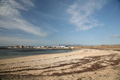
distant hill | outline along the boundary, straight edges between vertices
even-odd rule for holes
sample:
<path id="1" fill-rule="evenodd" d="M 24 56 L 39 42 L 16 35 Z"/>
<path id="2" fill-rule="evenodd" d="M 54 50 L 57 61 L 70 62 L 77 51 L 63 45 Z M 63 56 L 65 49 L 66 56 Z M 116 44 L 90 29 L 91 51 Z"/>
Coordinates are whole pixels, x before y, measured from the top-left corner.
<path id="1" fill-rule="evenodd" d="M 74 46 L 75 49 L 80 49 L 84 48 L 91 49 L 100 49 L 105 50 L 103 49 L 107 50 L 105 49 L 112 50 L 120 50 L 120 45 L 100 45 L 96 46 L 97 45 L 93 46 Z"/>

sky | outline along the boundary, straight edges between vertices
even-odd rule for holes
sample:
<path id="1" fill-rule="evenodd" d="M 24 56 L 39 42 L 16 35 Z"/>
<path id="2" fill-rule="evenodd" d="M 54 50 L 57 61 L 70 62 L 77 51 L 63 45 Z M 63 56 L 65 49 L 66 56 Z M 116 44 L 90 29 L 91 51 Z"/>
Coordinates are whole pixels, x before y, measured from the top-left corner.
<path id="1" fill-rule="evenodd" d="M 67 44 L 76 45 L 102 45 L 106 44 L 109 45 L 116 44 L 120 44 L 120 0 L 0 0 L 0 46 L 5 46 L 26 45 L 30 45 L 34 46 L 49 45 Z"/>

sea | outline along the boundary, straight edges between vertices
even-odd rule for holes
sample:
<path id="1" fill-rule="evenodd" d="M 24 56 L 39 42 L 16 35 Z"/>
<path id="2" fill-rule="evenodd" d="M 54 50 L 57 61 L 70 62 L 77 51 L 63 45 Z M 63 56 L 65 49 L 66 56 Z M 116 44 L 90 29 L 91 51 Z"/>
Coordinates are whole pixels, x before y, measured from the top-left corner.
<path id="1" fill-rule="evenodd" d="M 7 59 L 12 58 L 23 57 L 27 56 L 38 55 L 51 54 L 64 53 L 68 52 L 72 52 L 72 50 L 62 50 L 48 49 L 0 49 L 0 59 Z"/>

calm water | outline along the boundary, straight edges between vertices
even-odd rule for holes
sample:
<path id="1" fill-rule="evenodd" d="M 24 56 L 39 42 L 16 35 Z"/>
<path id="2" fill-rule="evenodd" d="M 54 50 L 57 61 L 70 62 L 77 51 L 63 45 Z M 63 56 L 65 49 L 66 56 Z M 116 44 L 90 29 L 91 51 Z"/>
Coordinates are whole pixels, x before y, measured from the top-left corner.
<path id="1" fill-rule="evenodd" d="M 19 57 L 27 56 L 36 55 L 46 54 L 50 54 L 61 53 L 70 52 L 73 50 L 47 50 L 33 49 L 0 49 L 0 59 L 12 58 Z"/>

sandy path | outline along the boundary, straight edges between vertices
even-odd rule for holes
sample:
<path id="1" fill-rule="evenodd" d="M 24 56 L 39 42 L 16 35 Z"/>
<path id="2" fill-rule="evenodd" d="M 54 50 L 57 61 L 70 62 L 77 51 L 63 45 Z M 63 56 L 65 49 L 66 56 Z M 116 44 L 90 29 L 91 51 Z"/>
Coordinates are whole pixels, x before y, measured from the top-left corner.
<path id="1" fill-rule="evenodd" d="M 5 80 L 6 77 L 7 79 L 8 80 L 97 80 L 120 80 L 120 52 L 109 50 L 103 50 L 85 49 L 81 49 L 83 50 L 79 50 L 67 53 L 55 54 L 41 55 L 25 57 L 10 59 L 0 60 L 0 72 L 1 80 Z"/>

